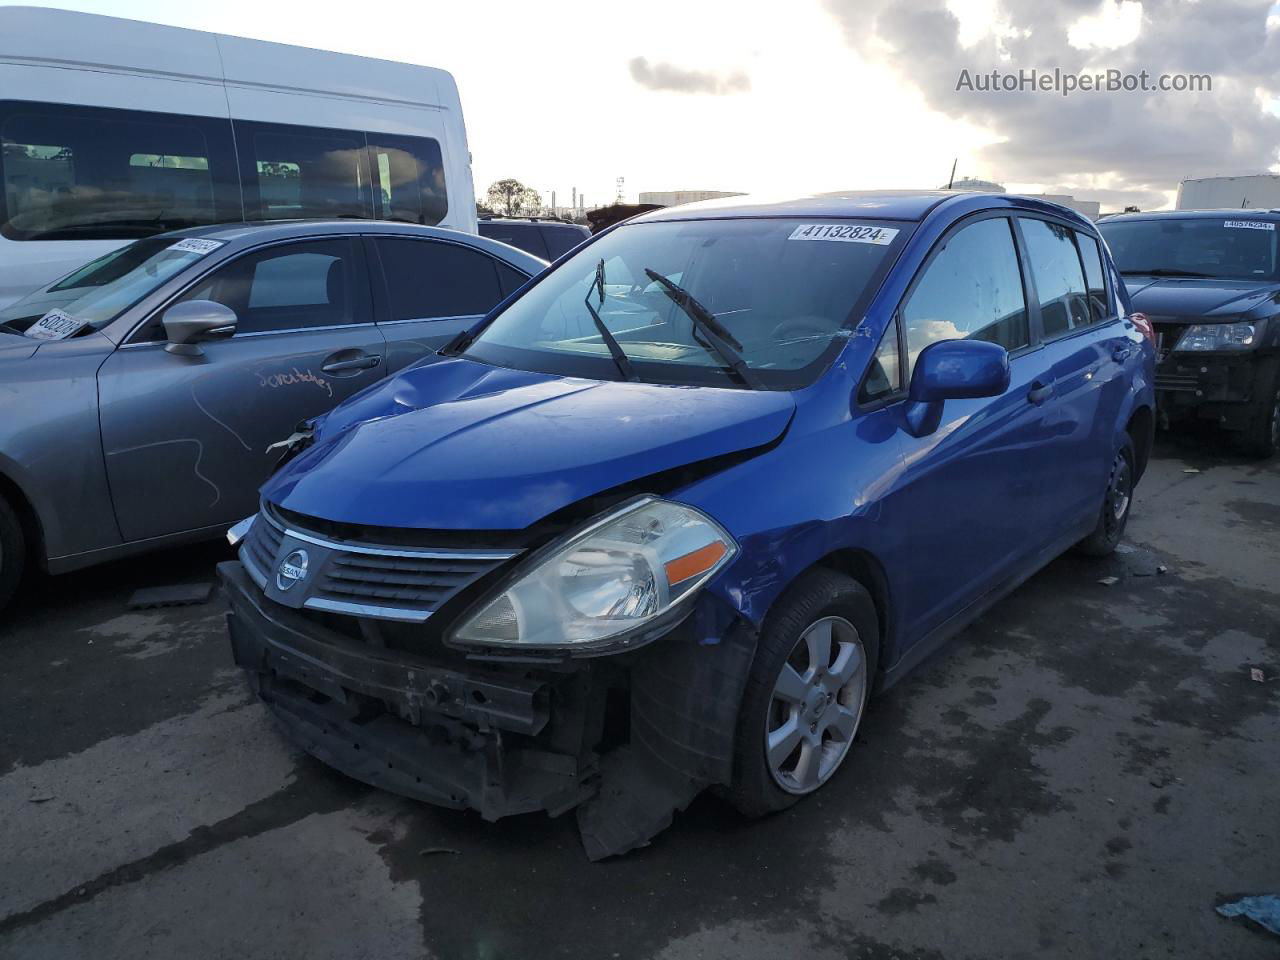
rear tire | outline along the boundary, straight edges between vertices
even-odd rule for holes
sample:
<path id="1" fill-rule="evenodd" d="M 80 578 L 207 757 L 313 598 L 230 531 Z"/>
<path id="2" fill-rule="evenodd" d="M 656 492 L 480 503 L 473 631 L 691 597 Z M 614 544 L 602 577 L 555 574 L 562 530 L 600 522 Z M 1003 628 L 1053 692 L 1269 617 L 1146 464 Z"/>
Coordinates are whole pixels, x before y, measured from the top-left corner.
<path id="1" fill-rule="evenodd" d="M 15 592 L 21 579 L 25 564 L 26 548 L 22 528 L 17 516 L 4 498 L 0 495 L 0 611 L 3 611 Z"/>
<path id="2" fill-rule="evenodd" d="M 1249 426 L 1239 438 L 1240 448 L 1249 455 L 1261 458 L 1268 458 L 1280 451 L 1280 358 L 1272 358 L 1258 375 Z"/>
<path id="3" fill-rule="evenodd" d="M 1127 433 L 1120 449 L 1115 455 L 1108 476 L 1108 481 L 1096 527 L 1090 535 L 1078 543 L 1076 549 L 1085 555 L 1099 557 L 1110 555 L 1121 542 L 1131 510 L 1137 463 L 1135 448 L 1131 437 Z"/>
<path id="4" fill-rule="evenodd" d="M 742 814 L 755 818 L 785 809 L 824 785 L 847 760 L 876 676 L 880 641 L 878 613 L 867 590 L 854 580 L 824 568 L 807 572 L 777 600 L 765 620 L 739 716 L 735 748 L 734 779 L 725 795 Z M 771 761 L 767 743 L 777 743 Z"/>

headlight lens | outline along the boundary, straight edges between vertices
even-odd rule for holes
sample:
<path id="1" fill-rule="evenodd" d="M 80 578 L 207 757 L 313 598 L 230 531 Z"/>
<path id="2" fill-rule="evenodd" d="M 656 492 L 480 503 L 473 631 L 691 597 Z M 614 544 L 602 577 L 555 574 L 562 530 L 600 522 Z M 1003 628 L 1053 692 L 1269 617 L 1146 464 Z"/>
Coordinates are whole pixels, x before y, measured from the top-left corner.
<path id="1" fill-rule="evenodd" d="M 1175 346 L 1175 351 L 1214 351 L 1250 349 L 1256 344 L 1258 331 L 1256 323 L 1237 322 L 1220 324 L 1199 324 L 1188 327 Z"/>
<path id="2" fill-rule="evenodd" d="M 663 500 L 645 499 L 586 527 L 521 575 L 458 627 L 453 638 L 466 643 L 498 644 L 536 648 L 577 648 L 606 642 L 658 618 L 694 593 L 737 554 L 737 545 L 719 525 L 695 508 Z"/>

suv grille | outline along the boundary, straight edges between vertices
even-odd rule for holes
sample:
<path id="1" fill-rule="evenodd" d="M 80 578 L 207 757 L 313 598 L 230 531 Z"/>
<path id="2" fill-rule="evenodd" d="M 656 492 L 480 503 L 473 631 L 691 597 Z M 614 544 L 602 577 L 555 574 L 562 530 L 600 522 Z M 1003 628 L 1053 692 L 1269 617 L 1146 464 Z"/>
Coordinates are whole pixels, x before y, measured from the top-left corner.
<path id="1" fill-rule="evenodd" d="M 240 558 L 249 573 L 269 598 L 286 606 L 398 621 L 422 622 L 457 593 L 517 555 L 521 551 L 438 549 L 427 547 L 382 546 L 321 536 L 292 522 L 287 524 L 265 504 L 241 545 Z M 283 568 L 287 559 L 292 574 L 286 577 Z"/>

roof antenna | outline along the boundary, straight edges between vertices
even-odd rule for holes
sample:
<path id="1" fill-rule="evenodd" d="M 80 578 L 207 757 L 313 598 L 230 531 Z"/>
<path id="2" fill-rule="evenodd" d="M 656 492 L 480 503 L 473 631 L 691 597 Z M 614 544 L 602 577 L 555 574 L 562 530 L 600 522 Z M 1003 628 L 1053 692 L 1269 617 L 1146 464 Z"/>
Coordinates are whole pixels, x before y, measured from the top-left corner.
<path id="1" fill-rule="evenodd" d="M 953 165 L 947 188 L 949 190 L 951 190 L 953 186 L 955 173 L 958 162 L 958 157 L 953 160 Z"/>

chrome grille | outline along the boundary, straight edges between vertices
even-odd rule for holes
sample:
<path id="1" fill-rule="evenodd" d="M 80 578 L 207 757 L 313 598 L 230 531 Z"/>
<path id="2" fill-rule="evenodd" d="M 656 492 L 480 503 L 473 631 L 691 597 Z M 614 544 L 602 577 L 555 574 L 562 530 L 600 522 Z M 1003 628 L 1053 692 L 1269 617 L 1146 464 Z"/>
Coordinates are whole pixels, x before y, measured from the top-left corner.
<path id="1" fill-rule="evenodd" d="M 271 599 L 289 606 L 391 620 L 423 622 L 451 597 L 521 552 L 510 550 L 472 550 L 395 547 L 350 542 L 318 535 L 273 515 L 269 507 L 263 507 L 241 546 L 240 558 L 255 581 Z M 305 550 L 309 564 L 304 581 L 278 586 L 276 572 L 286 557 Z"/>

